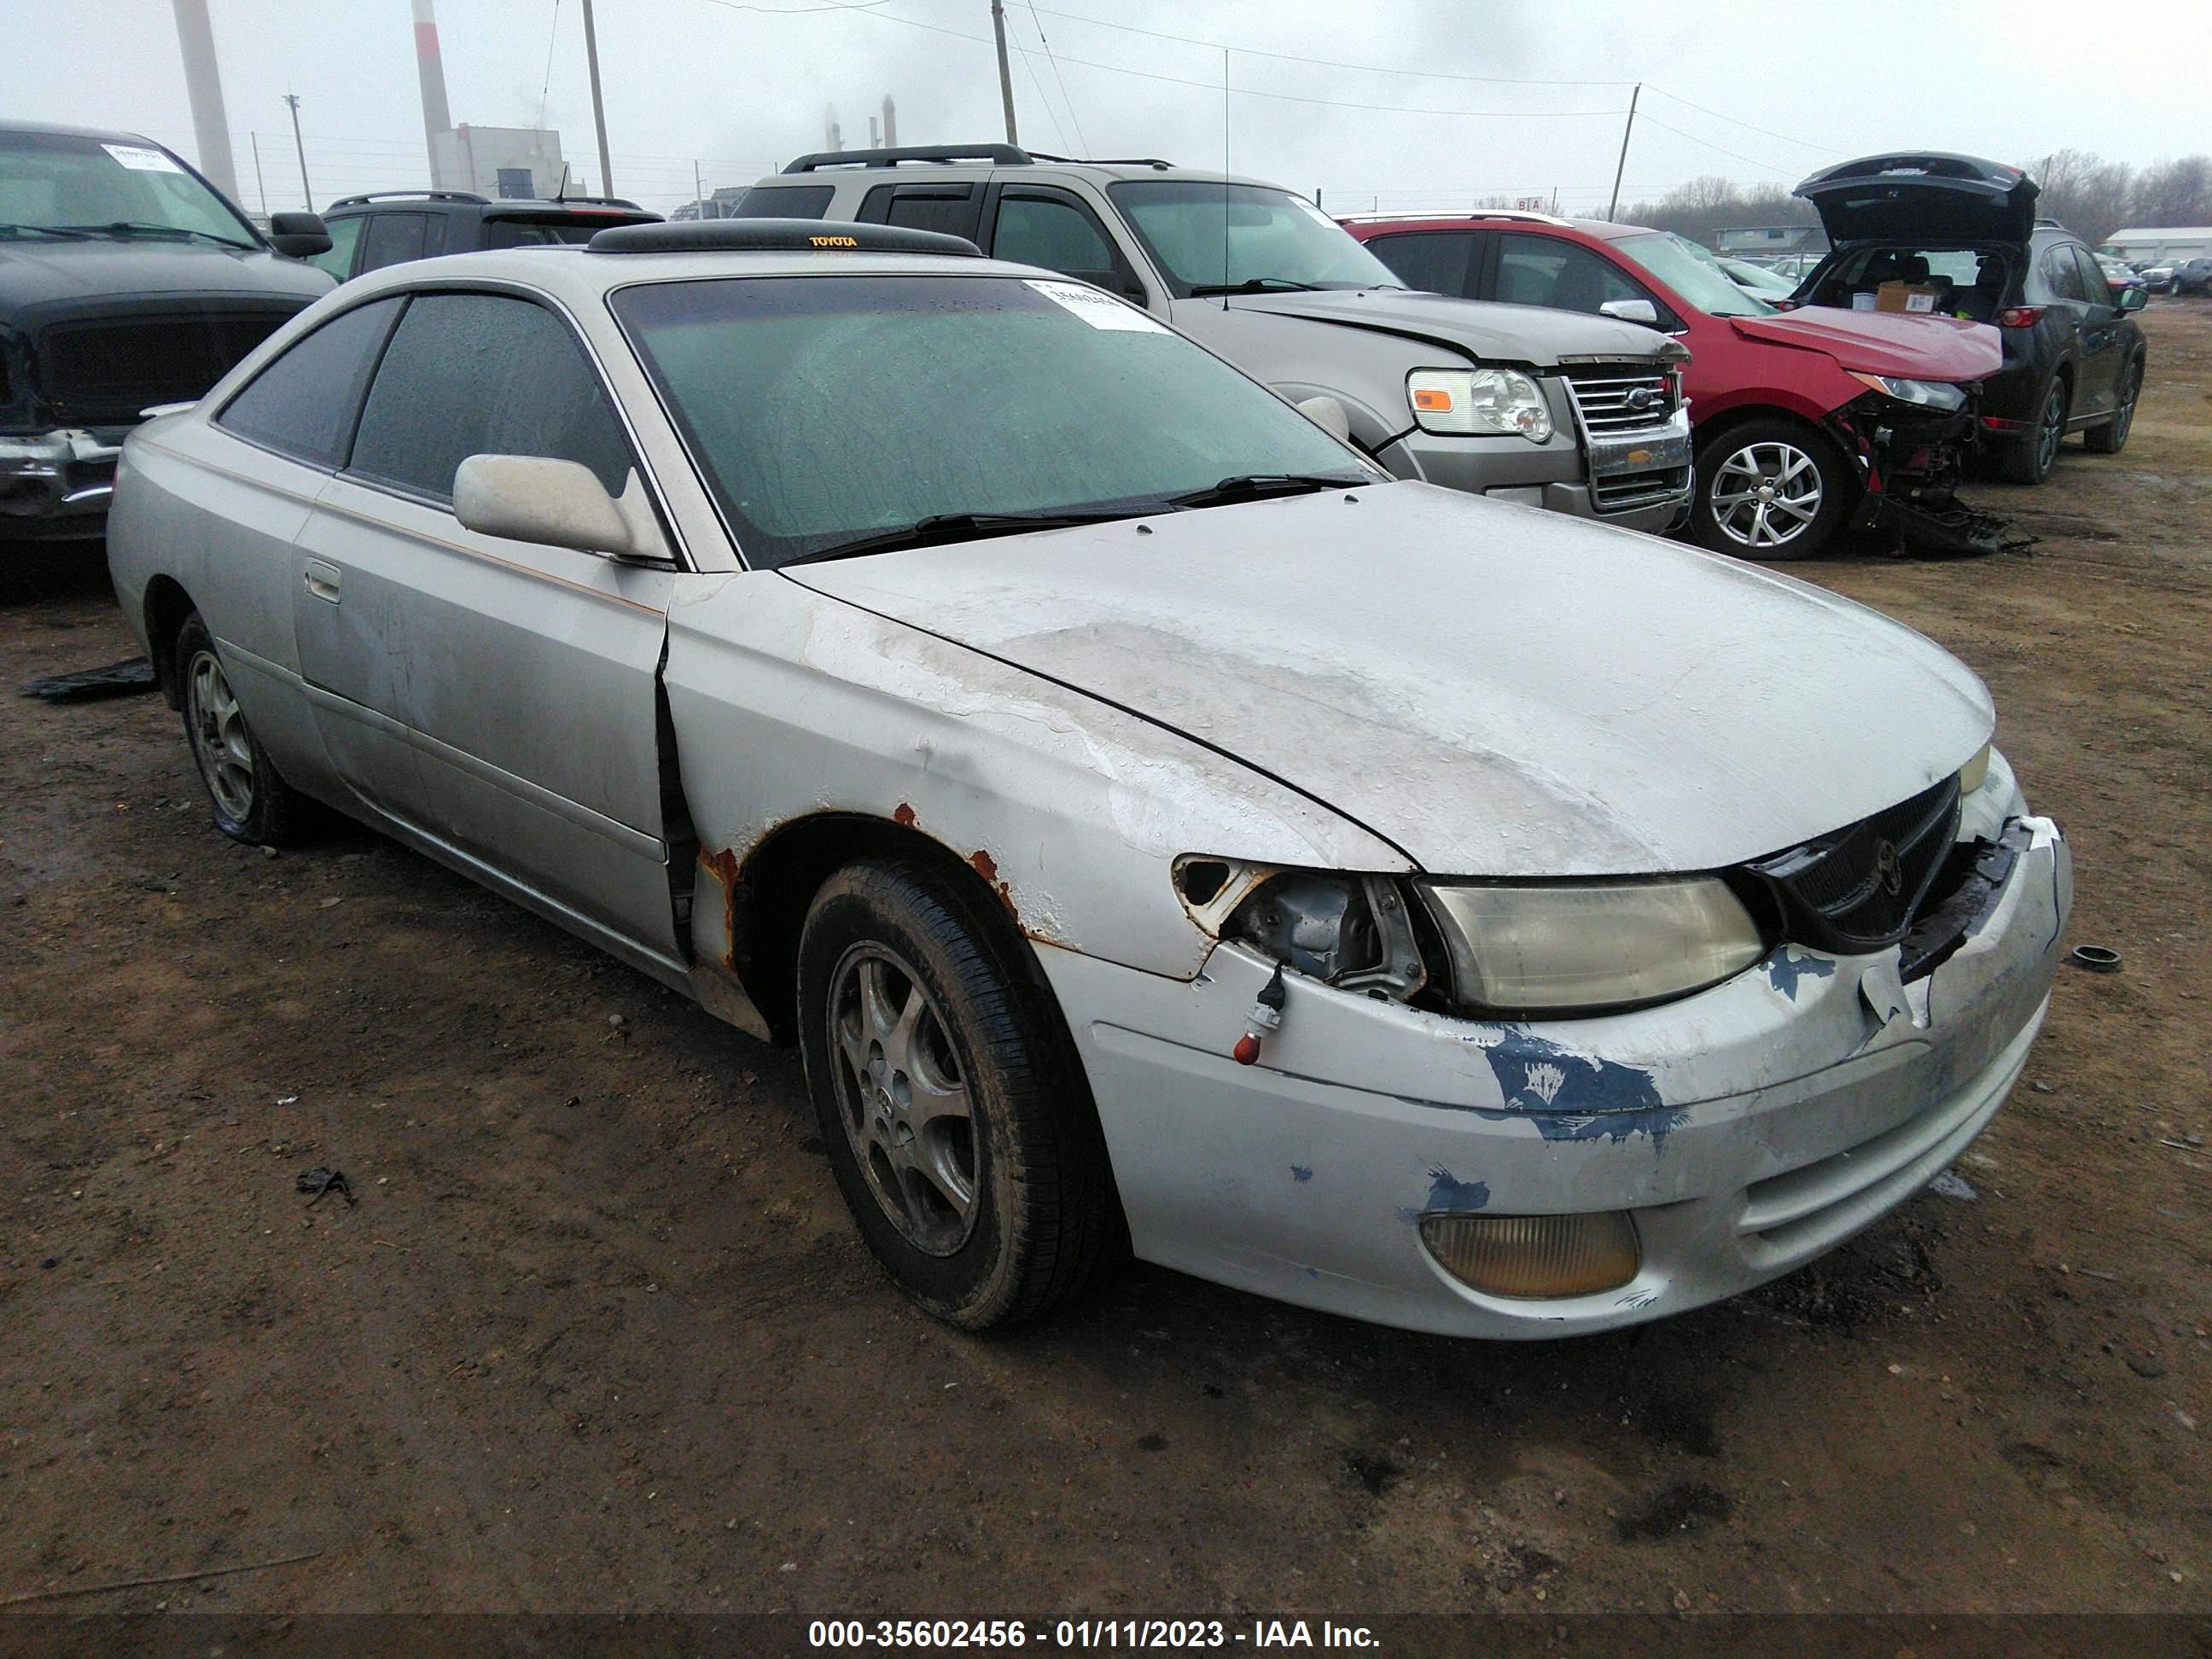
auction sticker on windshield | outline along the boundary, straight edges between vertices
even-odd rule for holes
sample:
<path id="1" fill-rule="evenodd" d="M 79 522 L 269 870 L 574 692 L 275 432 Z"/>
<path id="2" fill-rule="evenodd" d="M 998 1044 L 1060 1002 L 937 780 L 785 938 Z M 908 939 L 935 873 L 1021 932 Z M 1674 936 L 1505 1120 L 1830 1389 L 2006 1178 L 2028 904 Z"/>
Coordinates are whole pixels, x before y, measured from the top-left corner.
<path id="1" fill-rule="evenodd" d="M 1164 333 L 1170 331 L 1148 315 L 1088 285 L 1078 283 L 1030 279 L 1024 285 L 1056 302 L 1097 329 Z"/>
<path id="2" fill-rule="evenodd" d="M 133 170 L 177 173 L 181 171 L 179 166 L 166 154 L 152 148 L 103 143 L 101 148 L 125 167 Z"/>

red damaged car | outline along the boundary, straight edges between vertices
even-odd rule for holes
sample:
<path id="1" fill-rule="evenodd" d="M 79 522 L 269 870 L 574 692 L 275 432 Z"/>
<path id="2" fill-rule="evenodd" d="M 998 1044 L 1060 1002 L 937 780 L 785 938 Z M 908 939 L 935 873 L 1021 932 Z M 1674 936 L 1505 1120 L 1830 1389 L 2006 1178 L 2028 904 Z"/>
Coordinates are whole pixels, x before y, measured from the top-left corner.
<path id="1" fill-rule="evenodd" d="M 1989 521 L 1957 504 L 1953 494 L 1973 429 L 1973 386 L 2002 367 L 2000 334 L 1984 324 L 1930 314 L 1808 307 L 1783 310 L 1738 286 L 1711 252 L 1668 232 L 1537 214 L 1486 210 L 1461 216 L 1354 216 L 1343 224 L 1410 286 L 1463 297 L 1583 311 L 1652 325 L 1680 337 L 1692 354 L 1684 378 L 1696 443 L 1697 489 L 1688 529 L 1706 547 L 1766 560 L 1811 557 L 1845 524 L 1891 526 L 1911 539 L 1954 546 L 1976 545 Z"/>

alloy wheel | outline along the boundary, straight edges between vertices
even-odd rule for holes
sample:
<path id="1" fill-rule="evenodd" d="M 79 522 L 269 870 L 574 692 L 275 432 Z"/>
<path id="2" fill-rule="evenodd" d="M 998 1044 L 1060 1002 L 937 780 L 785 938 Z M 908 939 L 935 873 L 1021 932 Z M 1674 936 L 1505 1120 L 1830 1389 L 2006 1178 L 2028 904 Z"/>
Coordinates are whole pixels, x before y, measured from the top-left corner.
<path id="1" fill-rule="evenodd" d="M 194 654 L 186 670 L 187 720 L 194 751 L 205 782 L 222 812 L 233 822 L 243 822 L 251 814 L 254 799 L 254 757 L 244 716 L 213 652 L 204 650 Z"/>
<path id="2" fill-rule="evenodd" d="M 941 1012 L 910 965 L 883 945 L 867 941 L 848 950 L 831 977 L 827 1009 L 840 1120 L 873 1198 L 903 1239 L 927 1255 L 950 1256 L 965 1243 L 979 1215 L 976 1134 L 972 1096 Z"/>
<path id="3" fill-rule="evenodd" d="M 2054 382 L 2045 404 L 2037 436 L 2037 469 L 2039 475 L 2046 474 L 2054 465 L 2063 434 L 2067 405 L 2066 390 L 2063 383 Z"/>
<path id="4" fill-rule="evenodd" d="M 2143 375 L 2141 367 L 2130 368 L 2125 395 L 2112 424 L 2112 446 L 2116 450 L 2125 443 L 2140 394 Z"/>
<path id="5" fill-rule="evenodd" d="M 1820 515 L 1825 493 L 1818 463 L 1806 451 L 1784 441 L 1749 444 L 1729 455 L 1717 467 L 1708 496 L 1708 509 L 1717 529 L 1732 542 L 1753 550 L 1785 547 L 1806 535 Z"/>

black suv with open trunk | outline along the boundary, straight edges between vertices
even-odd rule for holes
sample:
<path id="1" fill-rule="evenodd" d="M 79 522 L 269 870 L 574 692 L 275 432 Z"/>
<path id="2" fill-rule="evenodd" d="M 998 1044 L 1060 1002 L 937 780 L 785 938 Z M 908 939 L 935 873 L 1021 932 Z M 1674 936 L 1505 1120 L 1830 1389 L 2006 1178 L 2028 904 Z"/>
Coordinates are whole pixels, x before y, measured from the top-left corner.
<path id="1" fill-rule="evenodd" d="M 1807 179 L 1794 191 L 1817 210 L 1832 248 L 1793 295 L 1796 304 L 1875 308 L 1886 288 L 1912 307 L 1991 324 L 2002 334 L 2004 368 L 1979 386 L 1978 416 L 1983 445 L 2005 478 L 2038 484 L 2049 474 L 2064 435 L 2079 431 L 2091 453 L 2114 453 L 2125 445 L 2148 361 L 2143 336 L 2130 314 L 2146 302 L 2141 287 L 2113 290 L 2088 246 L 2055 221 L 2035 216 L 2039 186 L 2020 168 L 1970 156 L 1916 151 L 1838 163 Z"/>

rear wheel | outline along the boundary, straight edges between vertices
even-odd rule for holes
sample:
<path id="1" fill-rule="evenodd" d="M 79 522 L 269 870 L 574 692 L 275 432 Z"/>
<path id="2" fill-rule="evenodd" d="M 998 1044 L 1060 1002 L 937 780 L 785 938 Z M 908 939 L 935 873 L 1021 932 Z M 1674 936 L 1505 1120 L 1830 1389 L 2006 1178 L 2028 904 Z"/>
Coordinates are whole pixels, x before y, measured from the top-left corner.
<path id="1" fill-rule="evenodd" d="M 2063 377 L 2054 374 L 2045 387 L 2038 405 L 2034 428 L 2000 453 L 2000 474 L 2009 482 L 2033 486 L 2045 482 L 2053 468 L 2064 433 L 2070 398 L 2069 388 Z"/>
<path id="2" fill-rule="evenodd" d="M 1073 1296 L 1094 1273 L 1119 1224 L 1103 1144 L 1082 1072 L 1047 988 L 1019 939 L 948 878 L 918 864 L 858 863 L 831 876 L 814 901 L 800 939 L 798 987 L 805 1070 L 834 1171 L 863 1238 L 902 1290 L 936 1316 L 977 1330 L 1033 1317 Z"/>
<path id="3" fill-rule="evenodd" d="M 2112 420 L 2084 433 L 2084 445 L 2089 452 L 2103 454 L 2118 453 L 2125 446 L 2144 378 L 2144 364 L 2139 358 L 2130 364 L 2124 379 L 2122 398 Z"/>
<path id="4" fill-rule="evenodd" d="M 1759 419 L 1744 422 L 1699 449 L 1691 530 L 1703 546 L 1736 556 L 1761 560 L 1794 560 L 1814 556 L 1828 543 L 1848 512 L 1858 488 L 1836 446 L 1811 428 L 1784 420 Z"/>
<path id="5" fill-rule="evenodd" d="M 312 804 L 287 784 L 248 726 L 204 623 L 196 611 L 188 616 L 179 629 L 174 655 L 181 680 L 183 721 L 211 803 L 216 826 L 232 838 L 254 844 L 281 845 L 298 839 L 312 817 Z"/>

